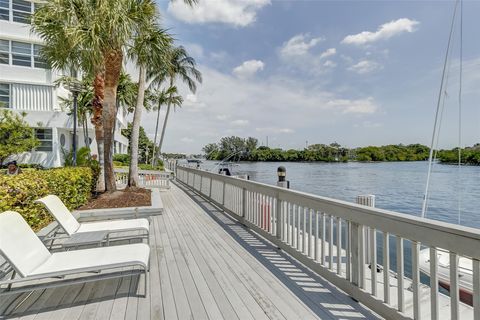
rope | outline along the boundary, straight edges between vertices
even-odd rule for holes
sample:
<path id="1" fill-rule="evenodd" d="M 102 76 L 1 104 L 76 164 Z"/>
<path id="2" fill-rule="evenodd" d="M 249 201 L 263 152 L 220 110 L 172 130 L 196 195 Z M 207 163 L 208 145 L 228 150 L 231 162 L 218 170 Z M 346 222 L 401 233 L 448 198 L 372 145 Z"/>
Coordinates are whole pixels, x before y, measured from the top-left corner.
<path id="1" fill-rule="evenodd" d="M 421 217 L 424 218 L 426 213 L 427 207 L 428 195 L 431 175 L 433 163 L 433 159 L 435 143 L 437 135 L 439 118 L 440 110 L 441 106 L 442 94 L 444 90 L 444 86 L 448 61 L 450 53 L 452 37 L 454 28 L 459 0 L 457 0 L 455 3 L 451 26 L 448 41 L 445 57 L 442 74 L 441 82 L 438 97 L 435 118 L 433 131 L 430 148 L 429 159 L 427 179 L 423 201 L 422 208 Z"/>
<path id="2" fill-rule="evenodd" d="M 458 101 L 459 107 L 458 130 L 458 169 L 457 176 L 459 189 L 458 192 L 458 224 L 462 223 L 461 222 L 461 211 L 462 195 L 462 191 L 460 183 L 461 178 L 462 142 L 462 88 L 463 66 L 463 2 L 464 1 L 460 0 L 460 55 L 459 78 L 459 86 Z"/>

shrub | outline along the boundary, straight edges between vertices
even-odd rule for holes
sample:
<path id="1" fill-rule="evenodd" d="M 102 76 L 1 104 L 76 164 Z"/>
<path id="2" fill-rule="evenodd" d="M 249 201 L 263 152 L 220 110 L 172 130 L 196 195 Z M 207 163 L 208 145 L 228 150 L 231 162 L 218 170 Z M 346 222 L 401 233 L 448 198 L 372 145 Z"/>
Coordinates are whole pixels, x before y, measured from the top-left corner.
<path id="1" fill-rule="evenodd" d="M 15 176 L 0 175 L 0 212 L 10 210 L 19 212 L 26 220 L 33 229 L 37 230 L 43 227 L 53 220 L 50 214 L 40 205 L 34 203 L 34 200 L 52 194 L 58 195 L 70 210 L 74 209 L 86 203 L 90 199 L 93 177 L 92 169 L 85 167 L 69 168 L 61 168 L 39 171 L 27 171 L 19 175 Z"/>
<path id="2" fill-rule="evenodd" d="M 114 160 L 113 163 L 114 167 L 122 167 L 126 166 L 123 162 L 117 161 Z"/>
<path id="3" fill-rule="evenodd" d="M 76 158 L 76 162 L 77 166 L 84 166 L 88 165 L 89 162 L 91 157 L 90 154 L 90 150 L 89 148 L 84 146 L 77 150 Z M 62 148 L 61 150 L 63 154 L 64 158 L 64 163 L 65 167 L 68 167 L 73 166 L 73 150 L 67 151 L 66 150 Z"/>
<path id="4" fill-rule="evenodd" d="M 138 164 L 139 169 L 144 170 L 162 170 L 164 169 L 163 164 L 164 163 L 160 163 L 159 165 L 153 166 L 149 164 Z"/>
<path id="5" fill-rule="evenodd" d="M 113 156 L 113 161 L 120 162 L 125 165 L 129 164 L 130 160 L 130 156 L 127 154 L 116 154 L 114 155 Z"/>

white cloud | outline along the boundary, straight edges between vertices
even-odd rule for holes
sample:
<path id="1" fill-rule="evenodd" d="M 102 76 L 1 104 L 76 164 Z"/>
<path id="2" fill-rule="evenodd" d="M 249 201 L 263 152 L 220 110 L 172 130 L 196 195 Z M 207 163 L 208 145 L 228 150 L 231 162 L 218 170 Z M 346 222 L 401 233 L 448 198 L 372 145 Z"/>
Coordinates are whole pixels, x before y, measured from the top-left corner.
<path id="1" fill-rule="evenodd" d="M 187 110 L 191 112 L 198 112 L 208 106 L 203 102 L 199 101 L 197 95 L 191 93 L 187 93 L 185 97 L 183 104 L 183 106 L 187 107 Z"/>
<path id="2" fill-rule="evenodd" d="M 326 58 L 332 56 L 336 54 L 336 49 L 334 48 L 329 48 L 320 55 L 320 59 Z"/>
<path id="3" fill-rule="evenodd" d="M 279 127 L 281 128 L 271 127 L 262 127 L 254 129 L 257 131 L 257 132 L 275 134 L 290 134 L 295 132 L 296 131 L 290 128 L 285 128 Z"/>
<path id="4" fill-rule="evenodd" d="M 359 74 L 364 74 L 379 70 L 383 68 L 380 64 L 374 61 L 370 60 L 362 60 L 348 68 L 348 70 L 353 71 Z"/>
<path id="5" fill-rule="evenodd" d="M 299 56 L 306 55 L 310 49 L 314 47 L 319 43 L 325 39 L 323 37 L 311 38 L 309 34 L 298 34 L 290 39 L 286 42 L 285 42 L 280 50 L 280 55 L 285 58 L 297 57 Z"/>
<path id="6" fill-rule="evenodd" d="M 221 115 L 217 115 L 216 118 L 217 119 L 222 121 L 228 119 L 229 117 L 228 115 L 220 114 Z"/>
<path id="7" fill-rule="evenodd" d="M 248 120 L 241 119 L 237 119 L 239 120 L 235 120 L 231 122 L 232 125 L 241 127 L 246 126 L 250 123 L 249 122 Z"/>
<path id="8" fill-rule="evenodd" d="M 253 77 L 248 82 L 238 78 L 230 73 L 224 73 L 200 64 L 199 69 L 202 73 L 204 80 L 196 94 L 188 97 L 189 103 L 193 105 L 205 105 L 197 112 L 188 112 L 193 106 L 181 108 L 170 116 L 165 138 L 165 152 L 199 152 L 206 143 L 217 142 L 222 136 L 233 135 L 244 137 L 252 136 L 258 138 L 268 135 L 271 140 L 277 135 L 288 135 L 289 147 L 304 145 L 304 133 L 309 132 L 320 137 L 324 133 L 323 129 L 334 124 L 338 125 L 347 124 L 354 118 L 360 117 L 362 121 L 369 120 L 370 115 L 376 113 L 379 109 L 375 100 L 367 96 L 353 97 L 346 93 L 335 93 L 327 90 L 318 83 L 303 82 L 291 77 L 278 74 L 262 80 Z M 146 112 L 141 122 L 147 133 L 154 132 L 156 118 Z M 186 86 L 179 83 L 180 94 L 187 94 Z M 194 143 L 183 143 L 181 139 L 187 137 L 194 139 Z"/>
<path id="9" fill-rule="evenodd" d="M 322 65 L 326 67 L 330 67 L 332 68 L 337 66 L 337 65 L 334 61 L 328 60 Z"/>
<path id="10" fill-rule="evenodd" d="M 259 71 L 263 70 L 264 66 L 263 62 L 259 60 L 249 60 L 244 62 L 239 66 L 235 67 L 233 70 L 233 74 L 234 74 L 239 78 L 244 79 L 252 77 L 253 75 Z"/>
<path id="11" fill-rule="evenodd" d="M 324 60 L 329 57 L 333 57 L 338 51 L 334 48 L 329 48 L 320 53 L 314 51 L 320 42 L 326 40 L 322 37 L 317 37 L 313 38 L 308 34 L 298 34 L 282 44 L 282 46 L 279 50 L 279 54 L 282 61 L 290 68 L 310 74 L 317 75 L 322 74 L 330 70 L 337 65 L 333 60 L 327 63 Z"/>
<path id="12" fill-rule="evenodd" d="M 194 139 L 187 137 L 183 137 L 179 140 L 182 142 L 186 143 L 190 143 L 194 142 Z"/>
<path id="13" fill-rule="evenodd" d="M 371 114 L 375 113 L 378 109 L 378 107 L 375 103 L 373 97 L 369 97 L 365 99 L 349 100 L 351 99 L 338 99 L 327 101 L 326 105 L 332 108 L 339 110 L 343 114 Z"/>
<path id="14" fill-rule="evenodd" d="M 257 12 L 265 6 L 270 4 L 270 0 L 202 0 L 192 7 L 179 0 L 180 1 L 171 1 L 168 6 L 168 12 L 172 14 L 178 19 L 191 24 L 198 23 L 223 23 L 232 25 L 238 27 L 244 27 L 253 23 L 256 18 Z"/>
<path id="15" fill-rule="evenodd" d="M 385 40 L 397 35 L 407 32 L 410 33 L 416 31 L 416 27 L 419 23 L 418 21 L 407 19 L 409 18 L 402 18 L 397 20 L 391 21 L 380 26 L 378 28 L 376 32 L 364 31 L 360 33 L 346 36 L 342 41 L 342 43 L 346 44 L 363 45 L 381 40 Z"/>

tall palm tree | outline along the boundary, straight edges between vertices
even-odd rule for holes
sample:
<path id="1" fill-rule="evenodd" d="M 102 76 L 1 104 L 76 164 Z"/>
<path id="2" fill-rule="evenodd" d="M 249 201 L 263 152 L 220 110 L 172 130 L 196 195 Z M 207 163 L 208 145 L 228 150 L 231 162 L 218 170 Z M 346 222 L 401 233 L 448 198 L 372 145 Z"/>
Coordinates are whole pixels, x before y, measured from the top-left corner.
<path id="1" fill-rule="evenodd" d="M 201 72 L 196 67 L 195 60 L 189 56 L 186 50 L 183 46 L 171 48 L 169 55 L 169 65 L 165 68 L 164 72 L 157 75 L 154 81 L 157 83 L 161 83 L 165 80 L 169 81 L 169 88 L 174 87 L 176 80 L 178 79 L 185 83 L 193 94 L 196 92 L 197 84 L 202 82 Z M 171 99 L 176 92 L 170 92 L 168 101 L 167 102 L 167 110 L 157 151 L 157 154 L 160 155 L 169 116 L 173 99 Z"/>
<path id="2" fill-rule="evenodd" d="M 157 111 L 157 113 L 154 142 L 152 153 L 153 154 L 152 161 L 152 166 L 156 166 L 156 162 L 160 155 L 158 152 L 156 154 L 156 148 L 158 131 L 160 114 L 161 106 L 165 104 L 169 104 L 175 107 L 181 107 L 183 102 L 183 98 L 179 95 L 177 95 L 178 91 L 176 87 L 174 86 L 167 89 L 162 90 L 158 89 L 151 94 L 150 100 L 155 106 L 153 109 Z"/>
<path id="3" fill-rule="evenodd" d="M 104 96 L 104 70 L 101 52 L 93 46 L 87 44 L 85 35 L 90 29 L 89 23 L 94 20 L 95 12 L 93 4 L 86 0 L 67 0 L 65 1 L 49 1 L 44 3 L 35 11 L 31 21 L 32 31 L 36 32 L 44 41 L 45 45 L 42 49 L 42 55 L 53 69 L 62 70 L 72 70 L 74 75 L 78 71 L 84 74 L 93 74 L 93 80 L 94 96 L 92 102 L 93 111 L 91 121 L 94 125 L 98 151 L 98 157 L 101 171 L 98 178 L 97 191 L 105 191 L 104 168 L 104 149 L 103 145 L 104 141 L 102 114 L 102 107 Z"/>
<path id="4" fill-rule="evenodd" d="M 116 189 L 112 158 L 112 147 L 114 139 L 114 126 L 116 118 L 116 93 L 124 58 L 124 50 L 135 34 L 139 32 L 155 18 L 157 13 L 155 4 L 153 0 L 56 0 L 47 2 L 36 11 L 32 19 L 32 27 L 45 42 L 45 52 L 48 60 L 52 66 L 62 68 L 68 65 L 75 65 L 85 69 L 93 70 L 95 77 L 94 119 L 99 128 L 103 125 L 103 137 L 99 136 L 104 139 L 105 185 L 107 191 L 112 191 Z M 99 113 L 101 104 L 101 120 Z"/>
<path id="5" fill-rule="evenodd" d="M 147 71 L 154 70 L 156 65 L 164 66 L 169 61 L 165 58 L 173 40 L 173 39 L 153 21 L 150 26 L 141 30 L 134 39 L 133 44 L 128 53 L 131 59 L 135 61 L 139 70 L 139 75 L 137 99 L 132 125 L 132 130 L 130 138 L 130 161 L 128 183 L 128 187 L 136 187 L 139 185 L 138 176 L 138 164 L 140 125 L 143 108 L 145 101 L 145 92 L 147 88 Z"/>
<path id="6" fill-rule="evenodd" d="M 125 112 L 133 112 L 136 101 L 137 92 L 138 84 L 134 82 L 131 78 L 130 74 L 129 74 L 122 70 L 119 79 L 119 83 L 117 87 L 116 111 L 118 116 L 119 111 L 122 110 Z"/>

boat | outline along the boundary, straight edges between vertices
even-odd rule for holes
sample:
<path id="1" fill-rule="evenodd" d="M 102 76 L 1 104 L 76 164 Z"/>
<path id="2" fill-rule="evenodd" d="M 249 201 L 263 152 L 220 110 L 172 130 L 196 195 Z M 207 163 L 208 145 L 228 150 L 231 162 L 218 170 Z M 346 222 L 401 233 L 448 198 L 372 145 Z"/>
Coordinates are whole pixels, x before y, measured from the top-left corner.
<path id="1" fill-rule="evenodd" d="M 473 306 L 473 278 L 472 259 L 464 257 L 458 257 L 458 277 L 459 295 L 460 301 Z M 440 249 L 437 249 L 437 255 L 438 267 L 437 276 L 439 285 L 446 290 L 450 290 L 450 258 L 449 253 Z M 430 249 L 427 248 L 420 251 L 419 262 L 419 267 L 422 272 L 430 276 Z"/>

